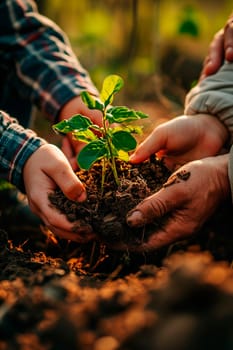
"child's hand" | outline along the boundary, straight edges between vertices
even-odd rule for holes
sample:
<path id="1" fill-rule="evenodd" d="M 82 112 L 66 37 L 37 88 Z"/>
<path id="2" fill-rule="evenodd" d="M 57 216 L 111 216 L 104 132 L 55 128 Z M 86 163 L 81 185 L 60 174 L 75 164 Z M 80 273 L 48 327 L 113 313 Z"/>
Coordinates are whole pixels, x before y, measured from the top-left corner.
<path id="1" fill-rule="evenodd" d="M 25 188 L 31 210 L 42 219 L 46 226 L 55 234 L 61 238 L 85 243 L 94 237 L 91 227 L 81 227 L 74 232 L 73 231 L 73 226 L 78 227 L 78 222 L 71 223 L 51 205 L 48 198 L 48 194 L 54 191 L 58 186 L 66 196 L 68 198 L 75 201 L 82 201 L 86 199 L 86 194 L 84 186 L 74 173 L 67 159 L 61 150 L 53 145 L 47 144 L 42 146 L 33 154 L 30 157 L 25 164 L 23 172 Z"/>
<path id="2" fill-rule="evenodd" d="M 228 132 L 224 125 L 216 118 L 212 116 L 201 114 L 203 115 L 185 116 L 180 116 L 173 119 L 158 126 L 154 130 L 138 147 L 129 160 L 133 163 L 138 163 L 144 161 L 152 154 L 156 153 L 158 157 L 163 157 L 165 161 L 165 165 L 172 170 L 192 160 L 199 159 L 210 156 L 217 155 L 223 147 L 228 137 Z"/>
<path id="3" fill-rule="evenodd" d="M 163 224 L 160 229 L 152 234 L 147 242 L 143 242 L 140 246 L 128 247 L 129 250 L 140 251 L 151 251 L 174 242 L 188 237 L 197 232 L 206 221 L 214 212 L 217 209 L 218 205 L 230 196 L 230 185 L 228 177 L 228 154 L 219 156 L 206 158 L 202 160 L 198 160 L 188 163 L 172 174 L 163 188 L 153 195 L 147 198 L 129 213 L 127 219 L 128 224 L 133 227 L 140 227 L 157 220 L 161 220 L 167 213 L 169 216 Z"/>

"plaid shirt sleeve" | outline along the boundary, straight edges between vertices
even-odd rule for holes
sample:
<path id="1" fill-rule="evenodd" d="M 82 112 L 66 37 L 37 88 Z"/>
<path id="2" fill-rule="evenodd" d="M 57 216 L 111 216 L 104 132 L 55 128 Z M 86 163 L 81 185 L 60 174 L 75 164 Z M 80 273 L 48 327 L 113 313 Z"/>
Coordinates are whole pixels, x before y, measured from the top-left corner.
<path id="1" fill-rule="evenodd" d="M 62 106 L 72 98 L 79 95 L 82 90 L 87 90 L 91 93 L 97 95 L 98 93 L 87 72 L 81 65 L 73 52 L 68 39 L 64 32 L 52 21 L 38 13 L 35 2 L 31 0 L 2 0 L 0 3 L 0 47 L 1 63 L 15 71 L 17 78 L 15 82 L 16 88 L 20 92 L 34 104 L 54 122 Z"/>
<path id="2" fill-rule="evenodd" d="M 9 115 L 2 111 L 0 111 L 0 170 L 4 177 L 6 179 L 24 193 L 23 170 L 24 164 L 31 155 L 33 153 L 42 145 L 46 143 L 46 141 L 38 137 L 33 131 L 29 129 L 25 129 L 18 124 L 17 120 L 10 117 Z"/>

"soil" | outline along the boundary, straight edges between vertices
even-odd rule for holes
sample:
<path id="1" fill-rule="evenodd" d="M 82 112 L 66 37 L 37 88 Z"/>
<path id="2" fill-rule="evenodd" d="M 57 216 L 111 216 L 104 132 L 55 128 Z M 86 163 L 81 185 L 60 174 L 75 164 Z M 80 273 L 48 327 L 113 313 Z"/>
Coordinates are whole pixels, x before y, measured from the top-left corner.
<path id="1" fill-rule="evenodd" d="M 233 241 L 232 234 L 233 228 L 232 203 L 224 203 L 200 231 L 188 240 L 178 242 L 151 253 L 116 252 L 106 240 L 106 235 L 101 228 L 101 220 L 95 221 L 97 215 L 84 210 L 85 218 L 91 218 L 99 239 L 94 242 L 80 244 L 55 238 L 43 225 L 38 231 L 27 229 L 11 232 L 10 226 L 4 231 L 0 229 L 0 350 L 177 350 L 233 350 Z M 174 109 L 174 105 L 167 109 L 167 101 L 162 100 L 157 104 L 138 103 L 134 107 L 156 117 L 153 123 L 146 125 L 145 132 L 150 132 L 156 124 L 166 120 Z M 153 162 L 144 164 L 138 170 L 141 174 L 149 171 L 152 177 L 156 174 L 157 181 L 145 186 L 144 179 L 140 174 L 140 180 L 143 184 L 140 196 L 159 189 L 168 176 L 166 169 Z M 146 235 L 139 231 L 134 238 L 126 225 L 122 215 L 119 223 L 121 235 L 117 231 L 109 230 L 114 244 L 125 237 L 126 241 L 137 245 L 142 238 L 147 239 Z M 126 209 L 130 210 L 128 198 L 131 194 L 131 190 L 126 192 L 128 181 L 126 174 L 130 173 L 130 181 L 134 180 L 131 169 L 125 169 L 125 187 L 118 194 L 118 198 L 127 194 L 125 201 Z M 117 206 L 111 192 L 108 199 L 112 204 L 112 208 L 123 210 L 123 205 Z M 141 197 L 134 195 L 135 204 Z M 103 211 L 102 219 L 110 213 Z M 78 209 L 71 204 L 73 212 Z M 110 190 L 105 187 L 105 195 Z M 105 205 L 102 198 L 101 209 Z M 92 199 L 96 200 L 95 190 Z M 62 204 L 67 203 L 63 197 Z M 111 182 L 108 176 L 109 187 Z"/>
<path id="2" fill-rule="evenodd" d="M 126 243 L 137 244 L 150 233 L 151 227 L 141 232 L 131 232 L 123 219 L 123 212 L 130 209 L 132 196 L 135 200 L 134 205 L 146 195 L 159 189 L 167 179 L 169 173 L 160 161 L 153 159 L 134 168 L 121 165 L 124 181 L 118 189 L 119 195 L 114 197 L 114 183 L 108 174 L 108 186 L 101 197 L 97 196 L 97 188 L 90 187 L 94 174 L 100 174 L 98 165 L 94 167 L 87 185 L 92 211 L 84 206 L 82 215 L 85 220 L 89 220 L 98 232 L 98 239 L 94 242 L 80 244 L 57 239 L 43 226 L 38 234 L 28 232 L 12 237 L 10 233 L 0 230 L 0 350 L 117 350 L 197 350 L 218 349 L 229 350 L 233 348 L 233 277 L 232 262 L 233 250 L 231 205 L 226 203 L 220 208 L 200 232 L 186 241 L 179 242 L 152 253 L 136 254 L 125 251 L 117 252 L 112 249 L 112 244 L 121 241 L 126 231 Z M 58 199 L 63 208 L 70 208 L 68 215 L 71 221 L 80 209 L 70 203 L 58 192 L 52 197 L 54 205 Z M 105 224 L 109 215 L 113 215 L 114 230 Z M 111 238 L 110 245 L 104 232 L 105 226 Z M 98 211 L 102 216 L 98 219 L 96 201 L 98 201 Z M 136 192 L 134 187 L 139 184 L 140 191 Z M 123 196 L 123 203 L 116 204 Z M 81 177 L 88 173 L 79 173 Z M 186 178 L 189 174 L 180 174 Z M 115 219 L 119 213 L 119 221 Z"/>
<path id="3" fill-rule="evenodd" d="M 87 200 L 83 203 L 73 202 L 67 199 L 59 189 L 49 195 L 50 200 L 53 206 L 66 215 L 69 220 L 77 225 L 77 219 L 81 227 L 91 227 L 93 231 L 101 241 L 108 245 L 117 246 L 130 245 L 131 247 L 140 245 L 142 241 L 147 240 L 151 233 L 156 231 L 161 222 L 155 222 L 145 227 L 137 228 L 129 227 L 126 222 L 127 213 L 137 205 L 137 204 L 150 195 L 159 190 L 166 181 L 170 174 L 169 170 L 164 166 L 162 160 L 151 157 L 148 161 L 135 165 L 118 160 L 116 164 L 120 184 L 117 186 L 112 172 L 109 166 L 106 170 L 104 186 L 101 186 L 102 166 L 100 162 L 96 164 L 88 171 L 78 171 L 77 175 L 86 186 L 87 194 Z"/>

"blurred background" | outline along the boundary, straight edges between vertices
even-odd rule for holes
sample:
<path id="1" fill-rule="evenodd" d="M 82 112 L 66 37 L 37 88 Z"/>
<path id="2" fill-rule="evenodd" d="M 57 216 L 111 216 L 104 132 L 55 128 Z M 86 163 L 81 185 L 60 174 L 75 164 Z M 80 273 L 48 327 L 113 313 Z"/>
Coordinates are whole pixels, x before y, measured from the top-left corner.
<path id="1" fill-rule="evenodd" d="M 163 119 L 166 114 L 177 114 L 182 111 L 185 95 L 198 78 L 201 69 L 202 63 L 214 34 L 224 25 L 232 10 L 232 0 L 178 0 L 102 0 L 38 0 L 37 2 L 40 12 L 56 22 L 67 34 L 74 50 L 82 64 L 90 73 L 92 79 L 96 85 L 100 89 L 104 78 L 109 74 L 118 74 L 122 76 L 125 82 L 125 86 L 115 102 L 143 109 L 150 114 L 155 114 Z"/>

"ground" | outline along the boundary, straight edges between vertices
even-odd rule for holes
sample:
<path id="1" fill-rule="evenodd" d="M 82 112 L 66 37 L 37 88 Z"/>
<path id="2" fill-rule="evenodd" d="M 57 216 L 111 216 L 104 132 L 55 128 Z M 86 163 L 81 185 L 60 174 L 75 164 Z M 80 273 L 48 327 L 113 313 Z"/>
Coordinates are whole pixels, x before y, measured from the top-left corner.
<path id="1" fill-rule="evenodd" d="M 21 232 L 17 234 L 0 230 L 0 350 L 143 350 L 203 350 L 214 349 L 229 350 L 233 349 L 233 274 L 232 265 L 233 247 L 232 230 L 233 226 L 231 203 L 224 203 L 200 232 L 186 241 L 179 242 L 149 254 L 137 254 L 126 252 L 118 254 L 101 242 L 80 244 L 59 240 L 43 227 L 37 232 Z M 153 107 L 155 123 L 146 125 L 146 130 L 150 131 L 154 125 L 168 118 L 167 114 L 170 107 L 166 100 L 158 106 L 142 105 L 145 112 Z M 136 109 L 140 109 L 140 104 L 136 104 Z"/>

